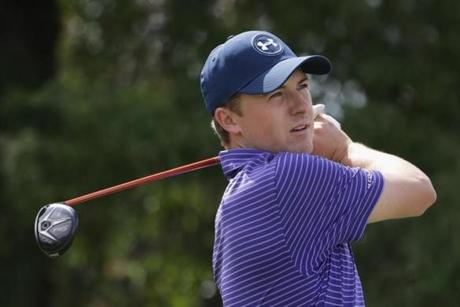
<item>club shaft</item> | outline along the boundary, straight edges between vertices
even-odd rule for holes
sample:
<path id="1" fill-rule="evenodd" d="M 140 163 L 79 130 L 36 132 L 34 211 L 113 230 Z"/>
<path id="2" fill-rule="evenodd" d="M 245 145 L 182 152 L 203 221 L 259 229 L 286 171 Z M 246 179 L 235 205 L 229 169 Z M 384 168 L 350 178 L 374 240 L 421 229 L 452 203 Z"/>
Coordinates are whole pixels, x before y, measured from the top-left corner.
<path id="1" fill-rule="evenodd" d="M 74 206 L 81 203 L 111 194 L 132 188 L 148 183 L 174 176 L 197 170 L 208 167 L 216 165 L 220 163 L 219 157 L 214 157 L 203 160 L 158 173 L 150 175 L 127 182 L 111 187 L 107 188 L 87 194 L 74 198 L 65 201 L 64 203 L 70 206 Z"/>

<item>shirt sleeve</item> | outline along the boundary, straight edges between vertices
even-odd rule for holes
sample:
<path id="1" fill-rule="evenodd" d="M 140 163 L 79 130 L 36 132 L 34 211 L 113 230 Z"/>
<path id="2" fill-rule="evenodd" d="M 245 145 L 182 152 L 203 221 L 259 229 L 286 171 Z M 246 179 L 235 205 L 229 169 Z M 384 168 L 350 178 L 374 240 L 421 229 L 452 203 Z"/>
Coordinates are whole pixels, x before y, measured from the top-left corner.
<path id="1" fill-rule="evenodd" d="M 275 178 L 275 186 L 280 213 L 281 225 L 284 229 L 287 244 L 296 264 L 304 268 L 311 269 L 320 264 L 323 257 L 328 254 L 339 244 L 359 240 L 363 235 L 368 218 L 380 195 L 383 187 L 383 177 L 380 172 L 347 167 L 323 158 L 306 154 L 285 153 L 278 155 Z"/>

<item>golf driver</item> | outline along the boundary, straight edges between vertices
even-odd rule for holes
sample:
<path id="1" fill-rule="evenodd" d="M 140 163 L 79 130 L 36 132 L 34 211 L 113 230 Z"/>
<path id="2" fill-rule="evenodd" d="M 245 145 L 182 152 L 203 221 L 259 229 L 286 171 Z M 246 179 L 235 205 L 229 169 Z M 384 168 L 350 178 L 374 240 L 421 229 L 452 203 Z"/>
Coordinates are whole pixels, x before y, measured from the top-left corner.
<path id="1" fill-rule="evenodd" d="M 56 257 L 62 255 L 71 245 L 78 226 L 78 217 L 76 211 L 71 207 L 79 204 L 94 199 L 152 182 L 219 164 L 220 162 L 218 157 L 214 157 L 144 177 L 74 198 L 61 202 L 48 204 L 40 208 L 35 219 L 34 231 L 36 240 L 41 250 L 49 257 Z M 315 119 L 319 114 L 323 114 L 325 106 L 321 104 L 313 106 Z M 337 121 L 335 124 L 341 126 Z"/>
<path id="2" fill-rule="evenodd" d="M 169 170 L 144 177 L 127 182 L 91 193 L 67 200 L 63 202 L 53 203 L 44 206 L 39 210 L 35 219 L 34 231 L 36 240 L 41 250 L 48 256 L 53 258 L 61 255 L 70 247 L 76 232 L 78 225 L 78 217 L 76 211 L 71 207 L 84 202 L 97 198 L 135 187 L 148 183 L 170 177 L 208 167 L 215 165 L 219 163 L 218 157 L 213 157 L 204 160 L 189 164 Z"/>

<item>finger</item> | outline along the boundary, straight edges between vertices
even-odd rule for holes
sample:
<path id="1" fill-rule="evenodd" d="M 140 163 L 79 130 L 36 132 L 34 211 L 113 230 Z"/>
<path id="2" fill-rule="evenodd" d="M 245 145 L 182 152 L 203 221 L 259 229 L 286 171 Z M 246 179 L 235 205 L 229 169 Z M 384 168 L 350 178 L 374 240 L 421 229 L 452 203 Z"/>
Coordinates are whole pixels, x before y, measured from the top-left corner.
<path id="1" fill-rule="evenodd" d="M 315 104 L 317 105 L 313 105 L 313 118 L 316 119 L 318 115 L 323 114 L 325 109 L 325 105 L 323 104 Z"/>
<path id="2" fill-rule="evenodd" d="M 341 129 L 341 124 L 336 119 L 329 115 L 325 114 L 321 115 L 325 118 L 335 126 L 339 129 Z"/>

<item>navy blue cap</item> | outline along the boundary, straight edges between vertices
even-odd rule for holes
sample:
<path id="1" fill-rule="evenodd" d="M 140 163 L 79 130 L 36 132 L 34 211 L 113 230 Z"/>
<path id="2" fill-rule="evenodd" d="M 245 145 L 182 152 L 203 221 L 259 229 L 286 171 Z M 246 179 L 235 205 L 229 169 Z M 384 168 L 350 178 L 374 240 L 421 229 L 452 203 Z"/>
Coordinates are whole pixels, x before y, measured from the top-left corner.
<path id="1" fill-rule="evenodd" d="M 207 59 L 201 72 L 200 79 L 201 90 L 205 101 L 207 111 L 213 115 L 216 108 L 222 106 L 234 95 L 238 93 L 251 94 L 265 94 L 273 91 L 282 86 L 294 71 L 298 68 L 309 74 L 326 74 L 331 71 L 332 65 L 326 57 L 319 55 L 312 55 L 297 57 L 293 51 L 278 37 L 268 32 L 260 31 L 248 31 L 228 38 L 226 42 L 213 49 Z"/>

